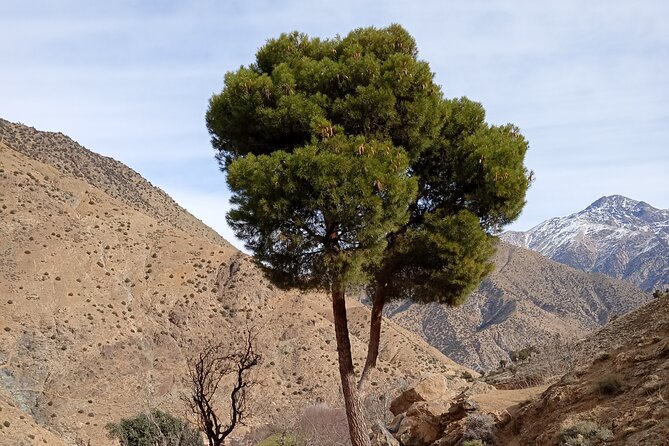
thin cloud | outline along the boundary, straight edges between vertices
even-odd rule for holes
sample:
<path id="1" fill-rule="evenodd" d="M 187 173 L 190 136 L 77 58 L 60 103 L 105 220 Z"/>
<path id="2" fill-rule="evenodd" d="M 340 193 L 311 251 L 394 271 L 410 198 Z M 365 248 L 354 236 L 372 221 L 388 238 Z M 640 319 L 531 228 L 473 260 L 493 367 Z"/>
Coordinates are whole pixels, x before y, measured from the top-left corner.
<path id="1" fill-rule="evenodd" d="M 19 1 L 0 3 L 0 40 L 12 43 L 0 47 L 3 68 L 0 72 L 0 116 L 45 130 L 62 131 L 92 149 L 125 162 L 171 193 L 179 202 L 224 232 L 218 196 L 225 197 L 224 177 L 217 169 L 203 119 L 210 95 L 221 90 L 225 72 L 251 63 L 257 48 L 280 33 L 295 30 L 326 38 L 363 26 L 384 26 L 397 21 L 415 35 L 422 59 L 427 60 L 448 97 L 466 96 L 482 102 L 492 123 L 514 122 L 531 142 L 526 165 L 536 171 L 537 181 L 530 191 L 525 212 L 515 227 L 526 229 L 546 218 L 575 212 L 604 194 L 620 193 L 669 209 L 666 187 L 669 105 L 669 26 L 669 2 L 663 1 L 482 1 L 461 2 L 345 1 L 316 3 L 303 0 L 281 1 L 217 1 L 213 0 L 149 2 Z"/>

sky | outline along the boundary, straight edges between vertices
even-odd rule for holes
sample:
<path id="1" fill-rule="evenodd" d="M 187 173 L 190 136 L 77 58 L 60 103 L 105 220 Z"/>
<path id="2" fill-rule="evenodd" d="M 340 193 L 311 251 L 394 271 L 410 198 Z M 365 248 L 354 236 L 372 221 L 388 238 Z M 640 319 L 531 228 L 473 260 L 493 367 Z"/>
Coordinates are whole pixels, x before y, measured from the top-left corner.
<path id="1" fill-rule="evenodd" d="M 225 224 L 229 195 L 223 174 L 219 171 L 204 120 L 209 98 L 223 87 L 223 74 L 253 62 L 255 53 L 267 40 L 294 29 L 322 39 L 346 34 L 353 28 L 400 23 L 416 38 L 420 59 L 428 61 L 446 97 L 466 96 L 483 104 L 490 124 L 514 123 L 531 143 L 525 163 L 537 177 L 527 195 L 526 208 L 510 229 L 526 230 L 549 218 L 578 212 L 603 195 L 621 194 L 667 210 L 669 203 L 669 3 L 665 0 L 592 0 L 370 1 L 166 1 L 2 0 L 0 8 L 0 117 L 44 130 L 63 132 L 89 149 L 124 162 L 173 197 L 178 203 L 240 247 Z"/>

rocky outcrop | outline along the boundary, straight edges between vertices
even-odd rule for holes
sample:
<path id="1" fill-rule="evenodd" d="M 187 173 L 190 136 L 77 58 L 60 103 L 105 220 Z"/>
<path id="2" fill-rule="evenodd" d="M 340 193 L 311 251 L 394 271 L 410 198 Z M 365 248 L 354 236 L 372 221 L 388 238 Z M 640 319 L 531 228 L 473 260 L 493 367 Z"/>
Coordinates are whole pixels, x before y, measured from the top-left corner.
<path id="1" fill-rule="evenodd" d="M 452 387 L 447 379 L 442 375 L 433 375 L 418 383 L 418 384 L 403 392 L 391 402 L 390 409 L 391 413 L 396 416 L 409 410 L 415 403 L 426 402 L 447 401 L 454 397 L 457 393 Z"/>
<path id="2" fill-rule="evenodd" d="M 475 386 L 470 386 L 466 390 L 457 392 L 443 376 L 434 375 L 426 378 L 401 394 L 391 402 L 390 410 L 395 416 L 388 426 L 379 425 L 374 429 L 373 442 L 374 446 L 444 446 L 455 445 L 466 436 L 470 417 L 476 414 L 472 419 L 482 416 L 479 412 L 480 406 L 472 396 L 477 390 L 483 392 L 490 390 L 490 386 L 480 383 Z"/>
<path id="3" fill-rule="evenodd" d="M 597 333 L 587 345 L 591 346 L 600 345 L 605 349 L 600 353 L 591 355 L 587 364 L 564 377 L 545 391 L 534 401 L 524 406 L 506 422 L 499 423 L 499 443 L 510 446 L 521 446 L 525 445 L 550 446 L 557 444 L 658 445 L 664 445 L 669 437 L 669 408 L 666 403 L 669 398 L 669 300 L 662 298 L 653 302 L 608 328 Z M 604 337 L 614 337 L 618 342 L 608 343 Z"/>

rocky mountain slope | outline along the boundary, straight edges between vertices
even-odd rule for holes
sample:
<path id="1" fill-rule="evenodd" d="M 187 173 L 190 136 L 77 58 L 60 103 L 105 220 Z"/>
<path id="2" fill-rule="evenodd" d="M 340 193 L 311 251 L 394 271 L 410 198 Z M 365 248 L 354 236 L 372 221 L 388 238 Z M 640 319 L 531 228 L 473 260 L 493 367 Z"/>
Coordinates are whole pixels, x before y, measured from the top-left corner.
<path id="1" fill-rule="evenodd" d="M 492 389 L 473 395 L 469 390 L 455 395 L 439 376 L 426 378 L 408 389 L 391 402 L 390 409 L 395 417 L 376 427 L 373 444 L 377 446 L 396 444 L 424 446 L 501 445 L 508 446 L 629 445 L 660 446 L 669 444 L 669 409 L 666 403 L 669 393 L 669 297 L 654 300 L 629 314 L 617 318 L 578 343 L 580 354 L 574 358 L 574 367 L 547 385 L 508 390 Z M 536 355 L 531 360 L 545 361 L 546 356 Z M 473 384 L 472 389 L 484 384 L 480 381 Z M 565 352 L 554 351 L 556 357 Z M 521 370 L 527 362 L 517 366 Z"/>
<path id="2" fill-rule="evenodd" d="M 437 304 L 419 305 L 408 302 L 397 302 L 388 306 L 386 315 L 399 324 L 418 333 L 451 358 L 472 368 L 488 370 L 497 368 L 501 359 L 509 361 L 509 352 L 551 342 L 558 336 L 565 340 L 576 340 L 604 324 L 613 316 L 623 314 L 647 302 L 652 297 L 628 283 L 601 275 L 585 273 L 553 261 L 537 253 L 501 242 L 494 260 L 495 270 L 468 299 L 461 307 L 453 308 Z"/>
<path id="3" fill-rule="evenodd" d="M 0 126 L 0 397 L 0 445 L 62 444 L 67 445 L 113 445 L 105 435 L 104 425 L 155 406 L 184 417 L 182 396 L 187 358 L 211 341 L 232 339 L 234 333 L 250 325 L 259 331 L 257 345 L 264 359 L 255 377 L 259 384 L 250 400 L 251 424 L 291 422 L 304 407 L 319 402 L 340 405 L 339 382 L 330 304 L 324 294 L 279 291 L 266 281 L 250 260 L 132 171 L 118 162 L 88 152 L 63 135 L 43 132 L 3 121 Z M 433 372 L 445 375 L 455 390 L 469 385 L 461 376 L 468 370 L 458 366 L 414 334 L 388 321 L 383 330 L 379 369 L 372 378 L 371 394 Z M 351 300 L 349 313 L 355 362 L 363 365 L 369 309 Z"/>
<path id="4" fill-rule="evenodd" d="M 618 195 L 601 198 L 582 211 L 569 216 L 550 219 L 525 232 L 507 232 L 501 235 L 502 239 L 510 243 L 537 251 L 554 260 L 584 271 L 601 273 L 628 281 L 645 290 L 664 289 L 669 286 L 669 210 L 657 209 L 644 202 L 634 200 Z"/>
<path id="5" fill-rule="evenodd" d="M 582 365 L 543 392 L 538 398 L 520 406 L 510 418 L 503 421 L 498 435 L 500 444 L 512 446 L 533 445 L 544 446 L 576 444 L 639 445 L 669 445 L 669 385 L 669 299 L 663 298 L 654 301 L 636 311 L 609 324 L 584 342 L 588 355 Z"/>
<path id="6" fill-rule="evenodd" d="M 63 174 L 81 179 L 101 190 L 108 195 L 121 201 L 135 210 L 190 233 L 213 241 L 218 244 L 228 244 L 222 237 L 180 206 L 162 190 L 154 186 L 135 171 L 117 160 L 97 154 L 86 149 L 62 133 L 45 132 L 23 125 L 15 124 L 0 118 L 0 142 L 34 159 L 52 166 Z"/>

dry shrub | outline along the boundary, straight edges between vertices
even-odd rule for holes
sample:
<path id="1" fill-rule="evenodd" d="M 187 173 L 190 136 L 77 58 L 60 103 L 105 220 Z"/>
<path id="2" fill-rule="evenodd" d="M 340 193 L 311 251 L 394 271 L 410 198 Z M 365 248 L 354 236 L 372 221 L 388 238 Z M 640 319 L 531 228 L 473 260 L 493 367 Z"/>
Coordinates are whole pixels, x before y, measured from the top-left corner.
<path id="1" fill-rule="evenodd" d="M 558 446 L 592 446 L 602 444 L 604 444 L 610 440 L 613 436 L 610 430 L 606 429 L 591 421 L 582 421 L 566 428 L 560 433 L 558 440 Z"/>
<path id="2" fill-rule="evenodd" d="M 317 404 L 306 408 L 302 414 L 296 426 L 295 432 L 300 446 L 349 446 L 350 442 L 348 426 L 346 414 L 344 409 L 330 407 L 325 404 Z"/>
<path id="3" fill-rule="evenodd" d="M 490 414 L 479 414 L 475 413 L 468 416 L 466 420 L 465 429 L 462 439 L 464 441 L 473 441 L 480 440 L 483 445 L 492 445 L 496 444 L 496 438 L 494 433 L 495 425 L 495 420 Z"/>
<path id="4" fill-rule="evenodd" d="M 603 396 L 613 396 L 618 394 L 622 392 L 623 384 L 623 380 L 622 376 L 616 373 L 612 373 L 601 378 L 596 384 L 596 388 L 599 394 Z"/>
<path id="5" fill-rule="evenodd" d="M 591 354 L 582 345 L 557 335 L 540 347 L 538 351 L 522 364 L 512 376 L 500 372 L 494 378 L 491 376 L 487 378 L 494 384 L 507 389 L 511 389 L 531 387 L 553 381 L 563 375 L 572 373 L 581 365 L 591 358 Z"/>

